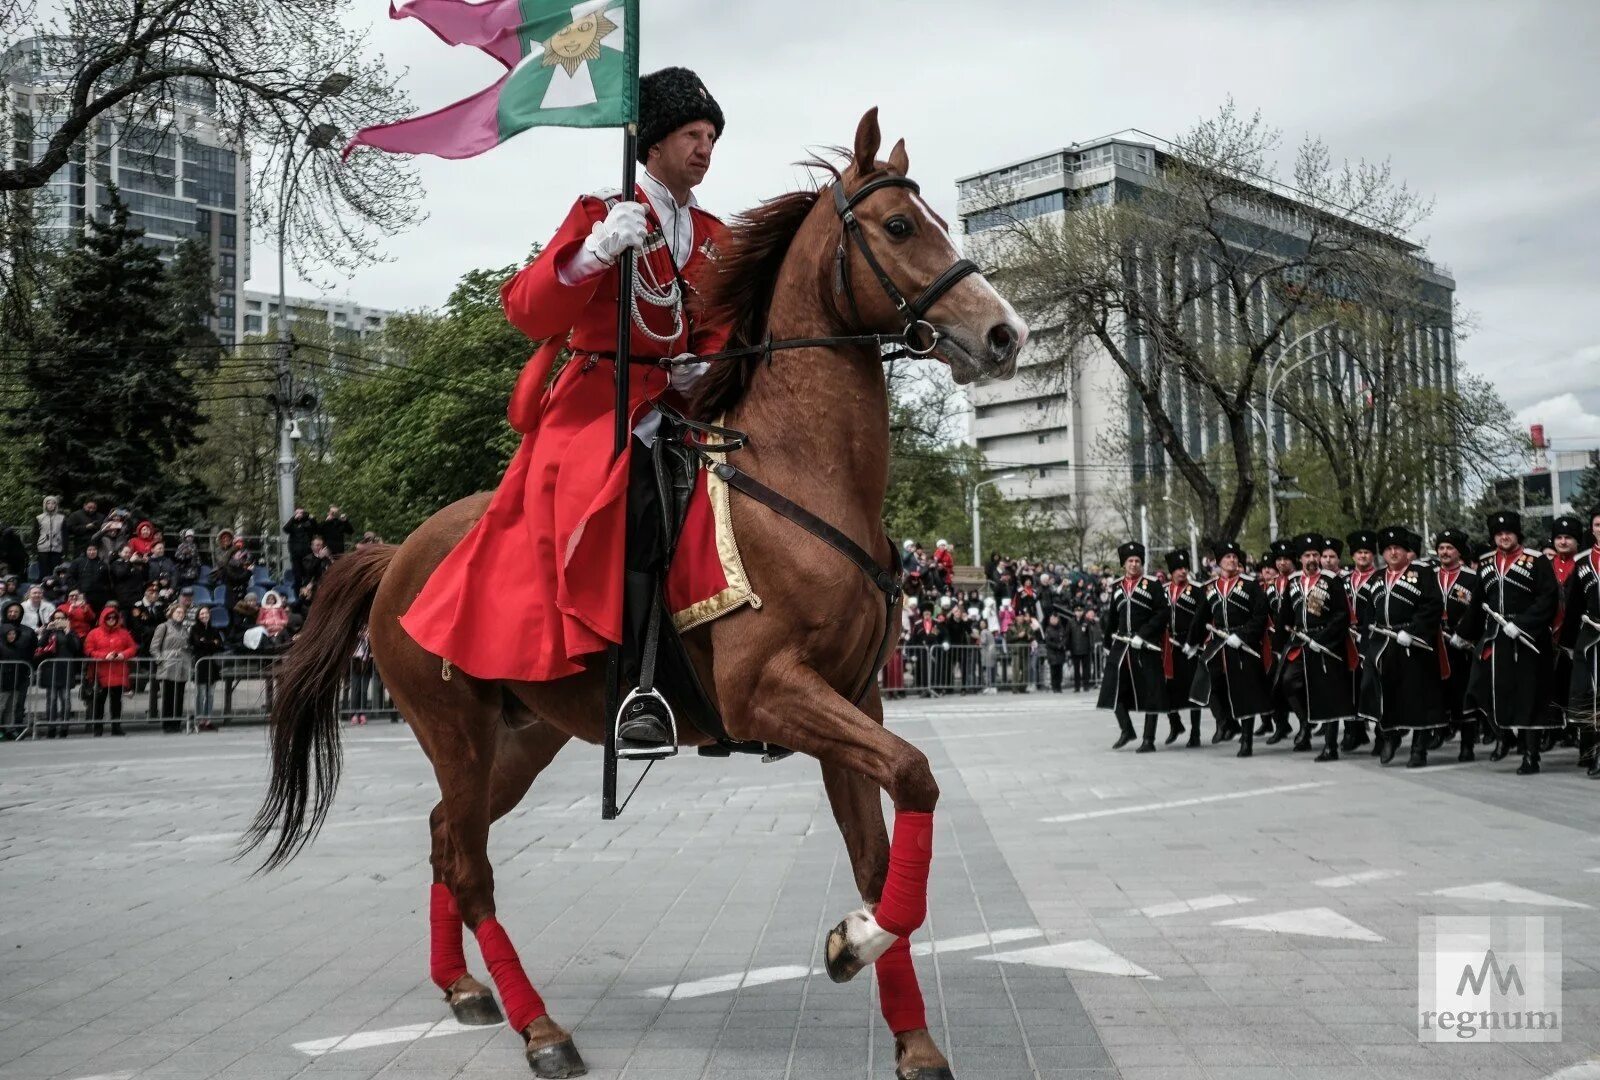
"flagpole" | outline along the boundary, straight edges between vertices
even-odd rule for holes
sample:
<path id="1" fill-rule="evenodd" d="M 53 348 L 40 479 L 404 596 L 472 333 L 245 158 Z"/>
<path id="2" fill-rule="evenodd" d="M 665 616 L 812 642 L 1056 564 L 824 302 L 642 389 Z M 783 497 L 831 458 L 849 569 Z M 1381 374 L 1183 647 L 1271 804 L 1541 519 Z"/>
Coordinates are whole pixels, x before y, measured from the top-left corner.
<path id="1" fill-rule="evenodd" d="M 629 247 L 620 263 L 617 333 L 615 356 L 615 404 L 613 450 L 613 464 L 627 451 L 631 430 L 629 402 L 630 390 L 631 328 L 630 318 L 635 266 L 635 251 Z M 618 816 L 617 802 L 618 766 L 615 722 L 622 695 L 621 645 L 612 642 L 607 648 L 605 697 L 606 735 L 603 759 L 602 795 L 602 820 L 612 820 Z M 631 122 L 624 127 L 622 198 L 631 201 L 635 198 L 636 175 L 636 124 Z"/>

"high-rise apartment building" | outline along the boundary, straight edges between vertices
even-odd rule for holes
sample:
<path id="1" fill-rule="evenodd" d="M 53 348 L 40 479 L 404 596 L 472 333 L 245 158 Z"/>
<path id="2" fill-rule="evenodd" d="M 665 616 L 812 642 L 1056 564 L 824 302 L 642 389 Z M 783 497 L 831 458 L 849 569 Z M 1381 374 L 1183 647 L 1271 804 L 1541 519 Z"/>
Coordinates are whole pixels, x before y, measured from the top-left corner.
<path id="1" fill-rule="evenodd" d="M 381 333 L 393 311 L 365 306 L 349 301 L 326 297 L 314 298 L 287 296 L 286 301 L 289 311 L 288 322 L 292 333 L 296 326 L 304 327 L 310 325 L 326 326 L 332 341 L 359 342 Z M 248 335 L 276 335 L 278 331 L 278 296 L 276 292 L 247 290 L 244 295 L 242 333 Z"/>
<path id="2" fill-rule="evenodd" d="M 136 122 L 110 117 L 101 119 L 72 151 L 71 159 L 36 196 L 49 237 L 64 242 L 83 231 L 86 219 L 98 213 L 114 184 L 129 209 L 130 223 L 146 231 L 145 241 L 168 257 L 185 239 L 199 239 L 212 254 L 216 286 L 211 328 L 224 345 L 233 345 L 242 333 L 243 284 L 249 275 L 249 219 L 250 173 L 248 151 L 217 125 L 215 92 L 203 82 L 195 79 L 179 86 L 173 113 Z M 5 94 L 5 109 L 0 112 L 0 150 L 17 164 L 36 160 L 62 121 L 65 94 L 72 72 L 54 63 L 62 44 L 58 39 L 33 38 L 19 41 L 0 54 L 0 84 Z"/>

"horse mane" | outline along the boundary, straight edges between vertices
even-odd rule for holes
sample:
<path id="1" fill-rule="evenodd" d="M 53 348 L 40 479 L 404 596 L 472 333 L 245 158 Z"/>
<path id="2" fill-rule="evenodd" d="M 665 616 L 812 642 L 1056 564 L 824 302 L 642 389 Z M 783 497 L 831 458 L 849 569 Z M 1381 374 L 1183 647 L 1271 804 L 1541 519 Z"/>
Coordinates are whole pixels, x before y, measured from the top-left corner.
<path id="1" fill-rule="evenodd" d="M 778 195 L 733 218 L 713 272 L 702 283 L 695 297 L 695 319 L 702 324 L 730 326 L 729 350 L 756 345 L 763 340 L 778 275 L 794 237 L 824 189 L 815 187 Z M 751 370 L 761 359 L 759 355 L 713 363 L 699 381 L 690 404 L 691 417 L 713 421 L 741 401 L 748 389 Z M 838 183 L 840 171 L 825 161 L 813 160 L 801 164 L 826 170 Z"/>

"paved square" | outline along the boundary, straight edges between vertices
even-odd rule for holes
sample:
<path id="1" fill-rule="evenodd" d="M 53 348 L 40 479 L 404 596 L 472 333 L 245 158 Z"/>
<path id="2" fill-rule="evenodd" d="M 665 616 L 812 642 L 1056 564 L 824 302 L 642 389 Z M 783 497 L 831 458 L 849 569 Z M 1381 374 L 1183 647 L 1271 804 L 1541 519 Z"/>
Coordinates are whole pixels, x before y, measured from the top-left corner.
<path id="1" fill-rule="evenodd" d="M 961 1077 L 1155 1080 L 1374 1077 L 1581 1078 L 1600 1041 L 1600 785 L 1573 768 L 1571 750 L 1548 754 L 1543 776 L 1515 778 L 1512 761 L 1408 770 L 1363 756 L 1321 766 L 1281 745 L 1237 761 L 1233 745 L 1109 753 L 1115 725 L 1083 696 L 1030 694 L 891 703 L 890 726 L 928 751 L 942 787 L 928 923 L 916 938 L 931 1026 Z M 402 724 L 346 729 L 347 770 L 330 827 L 287 871 L 256 878 L 229 856 L 265 785 L 264 731 L 3 745 L 0 758 L 0 1080 L 527 1077 L 511 1031 L 455 1026 L 426 975 L 426 815 L 437 797 L 428 767 Z M 572 1029 L 595 1078 L 889 1077 L 894 1055 L 866 976 L 839 988 L 819 972 L 822 933 L 858 901 L 814 763 L 681 759 L 659 764 L 619 823 L 598 820 L 599 753 L 571 746 L 492 837 L 500 915 L 557 1020 Z M 1414 1033 L 1419 915 L 1557 915 L 1564 949 L 1564 1039 L 1559 1043 L 1419 1044 Z"/>

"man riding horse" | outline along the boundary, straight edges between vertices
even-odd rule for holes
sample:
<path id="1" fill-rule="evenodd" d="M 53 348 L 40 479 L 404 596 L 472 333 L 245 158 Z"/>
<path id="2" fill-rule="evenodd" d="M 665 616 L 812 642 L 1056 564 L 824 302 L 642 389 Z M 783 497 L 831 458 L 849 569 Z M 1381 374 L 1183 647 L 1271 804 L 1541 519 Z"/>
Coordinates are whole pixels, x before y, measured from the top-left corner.
<path id="1" fill-rule="evenodd" d="M 628 505 L 629 477 L 644 467 L 661 418 L 651 404 L 664 397 L 677 403 L 705 368 L 689 355 L 719 351 L 727 340 L 726 327 L 695 325 L 684 296 L 708 272 L 726 230 L 720 220 L 700 208 L 692 190 L 703 181 L 724 125 L 723 112 L 694 72 L 674 66 L 640 79 L 638 157 L 644 171 L 630 199 L 612 191 L 581 196 L 537 258 L 506 283 L 501 292 L 508 319 L 541 345 L 519 377 L 508 411 L 510 422 L 524 437 L 486 514 L 434 573 L 401 622 L 422 647 L 473 677 L 541 682 L 579 673 L 587 656 L 625 639 L 624 679 L 638 679 L 637 633 L 623 633 L 625 556 L 629 621 L 644 619 L 662 557 L 658 531 L 638 522 L 649 507 Z M 630 404 L 634 437 L 621 459 L 611 461 L 620 264 L 630 248 L 639 253 L 632 309 Z M 629 757 L 671 750 L 670 721 L 657 711 L 630 712 L 618 729 L 618 752 Z M 492 622 L 463 616 L 492 581 L 501 618 Z M 571 352 L 552 384 L 549 375 L 565 351 Z M 640 484 L 634 499 L 648 498 L 652 485 Z"/>

